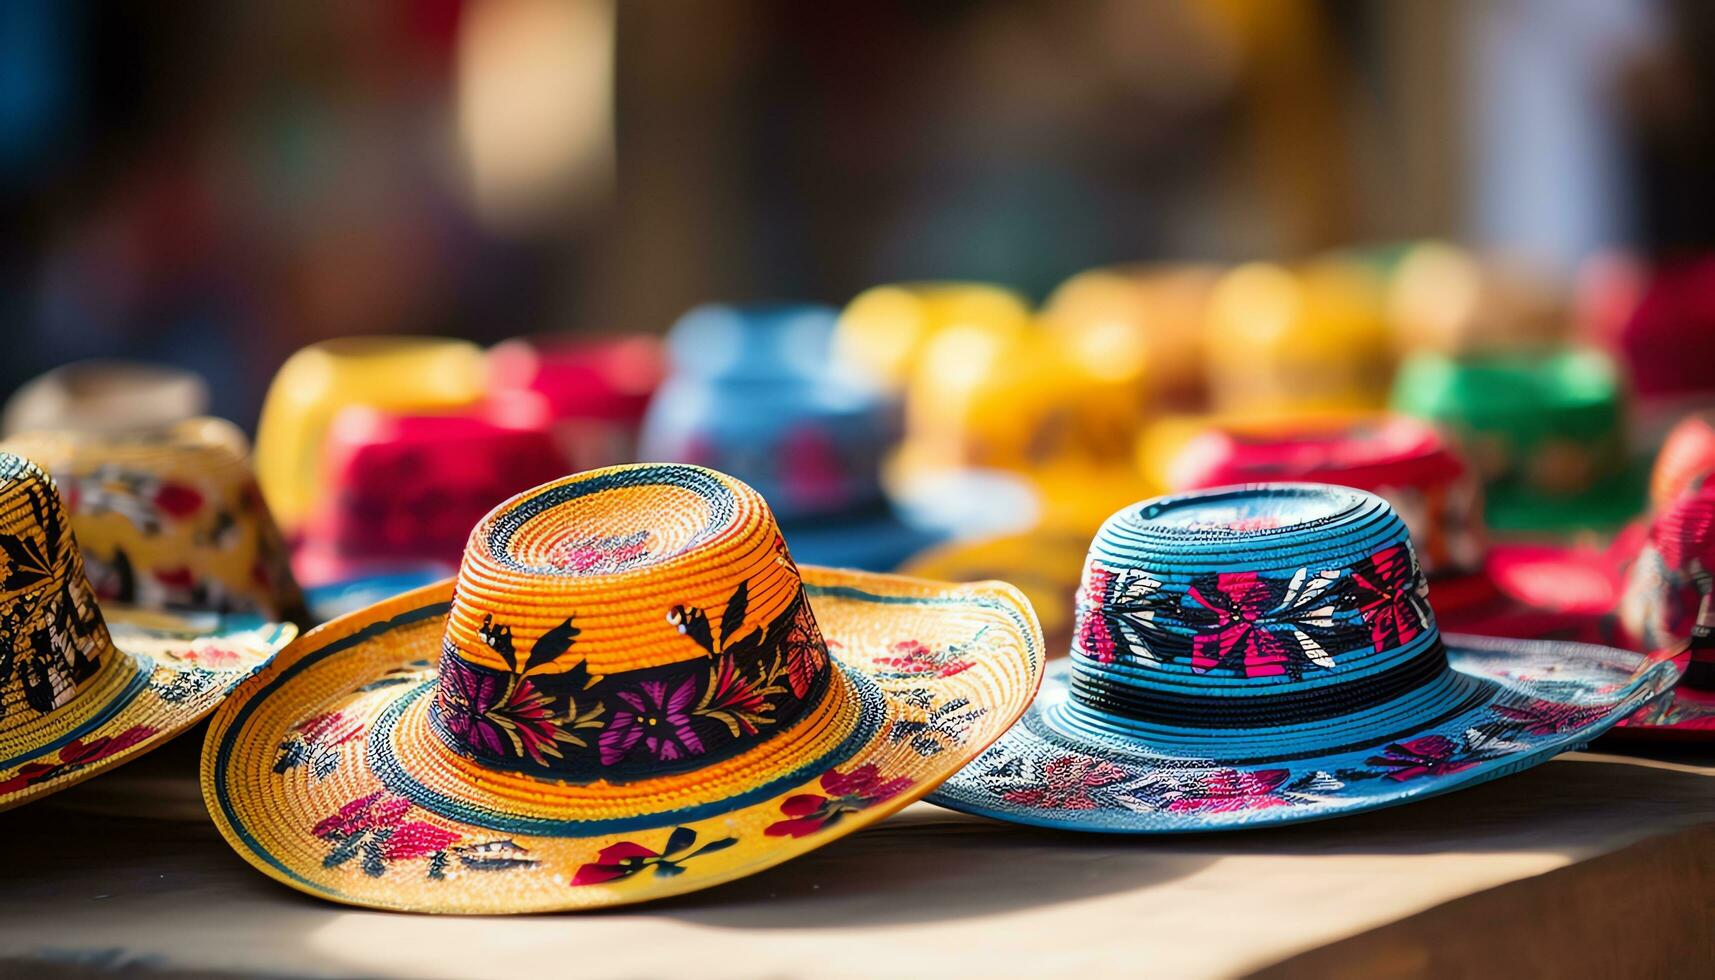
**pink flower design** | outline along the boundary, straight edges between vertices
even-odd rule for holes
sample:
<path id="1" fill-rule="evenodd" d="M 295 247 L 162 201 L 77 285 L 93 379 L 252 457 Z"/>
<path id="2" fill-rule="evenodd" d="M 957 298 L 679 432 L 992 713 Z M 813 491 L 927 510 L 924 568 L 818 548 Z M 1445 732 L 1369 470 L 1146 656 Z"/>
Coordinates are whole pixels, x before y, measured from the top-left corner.
<path id="1" fill-rule="evenodd" d="M 837 823 L 847 814 L 855 813 L 896 796 L 913 786 L 913 780 L 903 777 L 884 779 L 875 763 L 865 763 L 845 773 L 833 769 L 826 773 L 819 780 L 823 794 L 796 794 L 781 803 L 781 812 L 787 819 L 772 823 L 765 831 L 766 836 L 784 836 L 800 838 Z"/>
<path id="2" fill-rule="evenodd" d="M 1290 654 L 1286 643 L 1268 628 L 1274 621 L 1270 614 L 1274 603 L 1271 589 L 1255 572 L 1219 573 L 1214 594 L 1206 594 L 1193 585 L 1188 592 L 1193 601 L 1215 615 L 1214 631 L 1198 633 L 1193 642 L 1192 668 L 1195 672 L 1202 673 L 1228 663 L 1237 656 L 1246 677 L 1284 675 Z"/>
<path id="3" fill-rule="evenodd" d="M 414 805 L 408 800 L 379 790 L 366 796 L 354 799 L 314 826 L 313 835 L 334 845 L 322 863 L 328 868 L 340 867 L 356 856 L 365 874 L 371 877 L 381 877 L 392 862 L 431 857 L 428 875 L 437 877 L 446 860 L 446 849 L 461 839 L 459 834 L 426 822 L 405 819 Z"/>
<path id="4" fill-rule="evenodd" d="M 623 706 L 616 708 L 608 725 L 600 737 L 600 754 L 603 765 L 612 765 L 621 761 L 640 741 L 649 755 L 658 760 L 669 761 L 701 754 L 704 750 L 703 743 L 693 728 L 689 709 L 697 694 L 696 678 L 688 677 L 674 685 L 667 681 L 644 681 L 636 691 L 620 691 L 616 696 Z"/>
<path id="5" fill-rule="evenodd" d="M 1351 572 L 1351 580 L 1360 616 L 1370 631 L 1371 641 L 1377 651 L 1405 644 L 1416 638 L 1428 624 L 1427 611 L 1417 590 L 1418 578 L 1412 553 L 1404 546 L 1395 546 L 1372 555 Z"/>
<path id="6" fill-rule="evenodd" d="M 1114 763 L 1084 756 L 1063 755 L 1044 765 L 1041 786 L 1008 791 L 1002 795 L 1005 800 L 1018 805 L 1044 809 L 1085 810 L 1096 809 L 1097 803 L 1091 794 L 1091 790 L 1111 785 L 1128 777 L 1127 771 Z"/>
<path id="7" fill-rule="evenodd" d="M 659 852 L 632 841 L 624 841 L 608 846 L 599 852 L 595 861 L 581 865 L 570 883 L 574 886 L 584 886 L 624 879 L 651 869 L 657 877 L 673 877 L 685 872 L 684 863 L 699 856 L 728 848 L 737 843 L 737 837 L 728 837 L 710 842 L 694 850 L 690 850 L 697 840 L 697 833 L 689 827 L 677 827 L 671 833 L 665 846 Z"/>
<path id="8" fill-rule="evenodd" d="M 1111 570 L 1092 563 L 1088 568 L 1079 598 L 1079 627 L 1078 650 L 1102 663 L 1112 663 L 1115 658 L 1115 644 L 1106 616 L 1104 606 L 1114 575 Z"/>
<path id="9" fill-rule="evenodd" d="M 876 658 L 875 664 L 889 673 L 910 676 L 932 676 L 944 678 L 956 675 L 973 666 L 973 662 L 957 658 L 951 649 L 938 653 L 932 648 L 918 640 L 912 639 L 896 642 L 890 647 L 891 655 Z"/>
<path id="10" fill-rule="evenodd" d="M 1543 736 L 1554 735 L 1567 730 L 1580 727 L 1600 717 L 1606 712 L 1601 706 L 1584 706 L 1542 701 L 1521 705 L 1496 704 L 1494 712 L 1524 734 Z"/>
<path id="11" fill-rule="evenodd" d="M 1175 812 L 1219 813 L 1290 805 L 1290 801 L 1274 792 L 1288 778 L 1289 770 L 1281 769 L 1248 771 L 1226 769 L 1213 772 L 1195 779 L 1185 794 L 1169 803 L 1167 810 Z"/>
<path id="12" fill-rule="evenodd" d="M 69 774 L 138 745 L 158 731 L 152 727 L 138 725 L 114 735 L 85 740 L 73 740 L 59 749 L 54 762 L 26 764 L 18 769 L 11 778 L 0 780 L 0 795 L 16 792 L 58 776 Z"/>
<path id="13" fill-rule="evenodd" d="M 1389 744 L 1382 756 L 1366 759 L 1367 764 L 1387 769 L 1386 778 L 1401 782 L 1421 777 L 1450 775 L 1473 767 L 1482 759 L 1458 759 L 1460 745 L 1449 738 L 1438 735 L 1429 735 L 1401 743 Z"/>

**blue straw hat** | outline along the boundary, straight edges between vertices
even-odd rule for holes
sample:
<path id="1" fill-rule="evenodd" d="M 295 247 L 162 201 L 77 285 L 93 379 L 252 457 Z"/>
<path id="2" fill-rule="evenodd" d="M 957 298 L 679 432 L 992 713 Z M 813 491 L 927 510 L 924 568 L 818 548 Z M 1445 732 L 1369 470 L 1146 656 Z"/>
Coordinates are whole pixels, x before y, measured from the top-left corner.
<path id="1" fill-rule="evenodd" d="M 1317 484 L 1266 484 L 1159 498 L 1121 510 L 1101 527 L 1086 558 L 1071 656 L 1052 666 L 1035 705 L 1002 739 L 930 798 L 944 806 L 1012 821 L 1057 828 L 1116 833 L 1186 832 L 1250 827 L 1329 817 L 1387 806 L 1503 776 L 1583 745 L 1672 685 L 1678 669 L 1640 655 L 1586 644 L 1491 639 L 1439 633 L 1406 527 L 1382 499 L 1366 492 Z"/>
<path id="2" fill-rule="evenodd" d="M 938 540 L 937 535 L 902 518 L 882 491 L 881 462 L 898 438 L 898 419 L 892 405 L 877 391 L 833 370 L 829 348 L 838 313 L 827 306 L 782 304 L 745 306 L 704 305 L 682 316 L 667 336 L 672 371 L 647 410 L 640 441 L 641 459 L 693 463 L 731 473 L 758 490 L 771 505 L 794 555 L 808 563 L 886 572 Z"/>

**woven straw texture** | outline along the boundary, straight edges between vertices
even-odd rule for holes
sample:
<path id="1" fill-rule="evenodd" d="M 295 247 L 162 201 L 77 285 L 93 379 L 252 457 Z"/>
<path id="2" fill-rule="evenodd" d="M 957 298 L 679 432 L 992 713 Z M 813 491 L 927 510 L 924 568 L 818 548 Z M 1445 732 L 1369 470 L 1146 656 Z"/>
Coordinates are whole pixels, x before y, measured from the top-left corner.
<path id="1" fill-rule="evenodd" d="M 1114 833 L 1182 832 L 1247 827 L 1327 817 L 1389 805 L 1507 774 L 1589 741 L 1669 687 L 1679 674 L 1671 664 L 1604 647 L 1440 635 L 1405 526 L 1382 499 L 1364 492 L 1316 484 L 1270 484 L 1161 498 L 1115 514 L 1093 541 L 1079 594 L 1072 656 L 1050 671 L 1043 694 L 1014 729 L 930 798 L 946 806 L 1024 823 Z"/>
<path id="2" fill-rule="evenodd" d="M 275 879 L 322 898 L 371 907 L 446 913 L 511 913 L 609 906 L 686 892 L 756 872 L 864 826 L 921 797 L 1007 729 L 1034 695 L 1043 666 L 1040 631 L 1024 597 L 1001 583 L 959 587 L 889 576 L 796 567 L 761 497 L 741 482 L 698 466 L 651 464 L 593 471 L 535 489 L 502 504 L 474 530 L 457 578 L 353 613 L 309 633 L 237 693 L 212 723 L 203 758 L 204 795 L 222 832 L 244 858 Z"/>
<path id="3" fill-rule="evenodd" d="M 295 627 L 259 624 L 254 617 L 180 616 L 96 604 L 54 484 L 42 470 L 20 457 L 0 452 L 0 549 L 5 559 L 0 575 L 0 809 L 7 809 L 85 779 L 152 748 L 203 718 L 236 683 L 249 675 L 297 633 Z"/>
<path id="4" fill-rule="evenodd" d="M 263 501 L 251 471 L 245 437 L 236 427 L 220 419 L 200 418 L 147 432 L 104 435 L 84 432 L 42 432 L 17 435 L 0 446 L 36 462 L 51 474 L 64 495 L 87 571 L 100 599 L 152 609 L 254 614 L 272 620 L 303 620 L 304 599 L 290 571 L 286 546 Z"/>

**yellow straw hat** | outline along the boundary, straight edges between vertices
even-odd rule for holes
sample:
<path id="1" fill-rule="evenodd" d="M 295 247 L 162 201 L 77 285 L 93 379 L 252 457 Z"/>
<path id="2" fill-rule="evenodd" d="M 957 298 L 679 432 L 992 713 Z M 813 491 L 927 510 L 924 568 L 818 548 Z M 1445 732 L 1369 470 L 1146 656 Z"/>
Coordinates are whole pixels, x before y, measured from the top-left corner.
<path id="1" fill-rule="evenodd" d="M 1057 288 L 1044 307 L 1043 319 L 1068 348 L 1115 373 L 1135 371 L 1148 381 L 1143 393 L 1151 407 L 1182 411 L 1201 409 L 1207 402 L 1204 332 L 1209 302 L 1220 274 L 1218 267 L 1187 264 L 1138 264 L 1093 269 L 1074 276 Z"/>
<path id="2" fill-rule="evenodd" d="M 858 295 L 842 311 L 834 334 L 833 353 L 835 363 L 848 367 L 887 391 L 897 392 L 908 383 L 927 344 L 941 331 L 952 326 L 973 329 L 1004 337 L 1018 335 L 1027 326 L 1030 316 L 1029 303 L 1018 293 L 996 285 L 962 282 L 927 282 L 877 286 Z"/>
<path id="3" fill-rule="evenodd" d="M 347 615 L 309 633 L 239 691 L 212 722 L 203 757 L 203 791 L 218 827 L 240 854 L 267 875 L 314 896 L 355 905 L 442 913 L 513 913 L 611 906 L 691 891 L 762 870 L 865 826 L 927 793 L 979 753 L 1020 715 L 1039 684 L 1043 657 L 1039 627 L 1021 594 L 1001 582 L 961 587 L 891 576 L 796 567 L 761 496 L 733 478 L 692 465 L 644 464 L 590 471 L 534 489 L 502 503 L 474 529 L 458 577 Z"/>
<path id="4" fill-rule="evenodd" d="M 1378 275 L 1362 263 L 1327 259 L 1292 269 L 1262 263 L 1238 267 L 1225 275 L 1212 296 L 1206 340 L 1214 411 L 1256 416 L 1382 409 L 1385 404 L 1393 368 L 1392 341 L 1388 330 L 1382 284 Z"/>
<path id="5" fill-rule="evenodd" d="M 268 390 L 258 428 L 256 464 L 260 485 L 277 520 L 288 533 L 296 532 L 308 517 L 324 488 L 322 448 L 327 429 L 340 410 L 356 404 L 385 410 L 424 411 L 462 407 L 476 402 L 483 394 L 485 371 L 483 351 L 466 341 L 416 336 L 363 336 L 326 341 L 303 348 L 285 362 Z"/>
<path id="6" fill-rule="evenodd" d="M 62 491 L 85 566 L 99 598 L 151 609 L 255 614 L 269 620 L 305 621 L 304 598 L 292 575 L 285 542 L 263 502 L 250 468 L 247 440 L 237 427 L 221 419 L 199 418 L 147 432 L 105 434 L 88 432 L 41 432 L 21 434 L 0 443 L 0 448 L 30 459 L 50 473 Z"/>
<path id="7" fill-rule="evenodd" d="M 0 725 L 0 811 L 49 794 L 135 757 L 189 727 L 212 710 L 233 684 L 249 675 L 297 632 L 294 626 L 258 624 L 254 617 L 179 616 L 97 604 L 53 480 L 30 460 L 0 452 Z"/>

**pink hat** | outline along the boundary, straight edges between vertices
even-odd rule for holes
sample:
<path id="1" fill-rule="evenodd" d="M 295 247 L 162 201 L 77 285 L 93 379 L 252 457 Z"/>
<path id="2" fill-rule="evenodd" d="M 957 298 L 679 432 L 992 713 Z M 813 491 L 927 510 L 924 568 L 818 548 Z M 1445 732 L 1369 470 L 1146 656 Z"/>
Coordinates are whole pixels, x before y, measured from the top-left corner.
<path id="1" fill-rule="evenodd" d="M 433 563 L 455 568 L 471 529 L 491 508 L 516 492 L 566 475 L 574 470 L 551 433 L 549 408 L 543 397 L 522 391 L 499 394 L 472 408 L 445 414 L 403 414 L 361 407 L 343 410 L 331 426 L 324 453 L 329 485 L 322 505 L 310 522 L 293 562 L 301 581 L 311 585 Z"/>
<path id="2" fill-rule="evenodd" d="M 637 431 L 648 403 L 664 376 L 665 364 L 661 341 L 650 335 L 631 335 L 588 341 L 513 339 L 496 346 L 488 356 L 490 389 L 497 392 L 530 391 L 544 398 L 551 416 L 553 432 L 574 469 L 583 470 L 631 460 Z"/>

